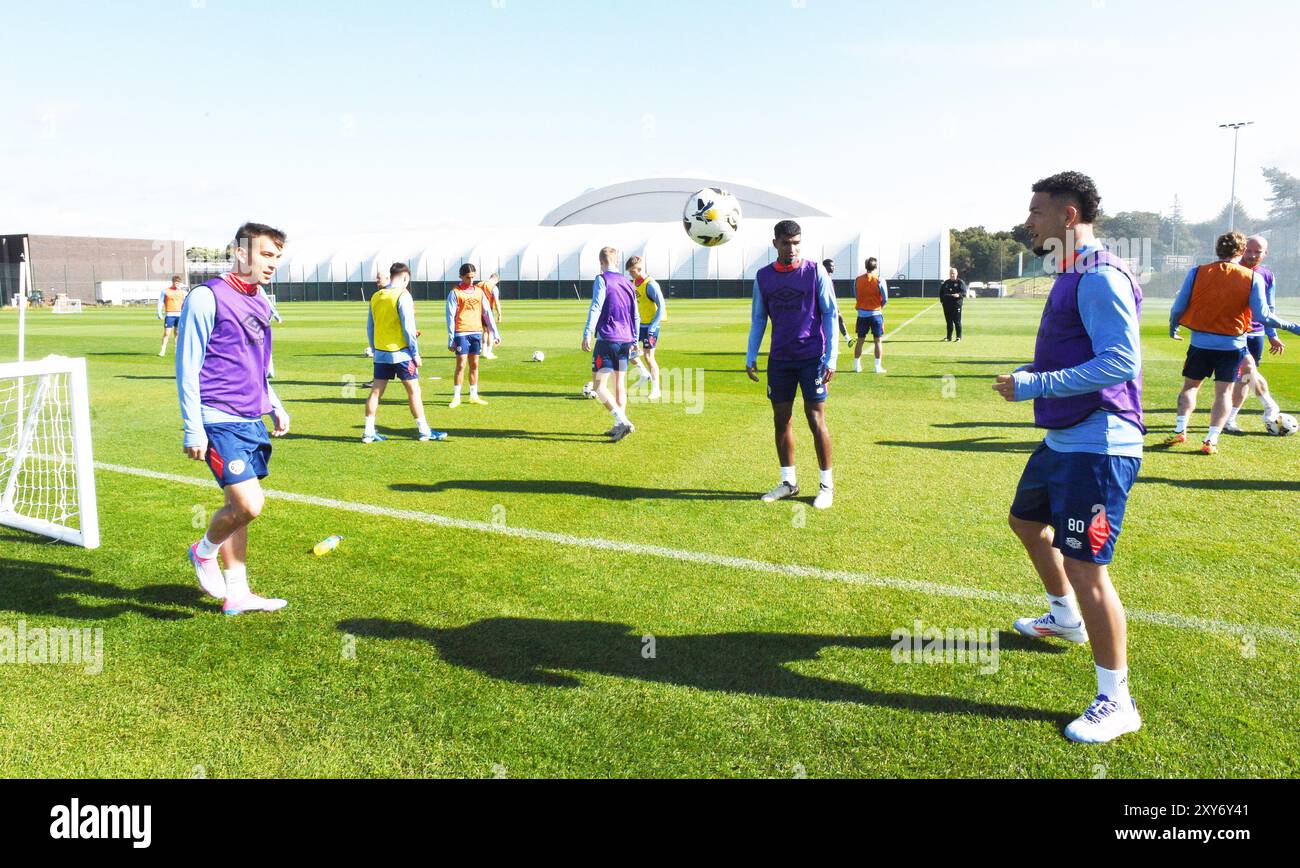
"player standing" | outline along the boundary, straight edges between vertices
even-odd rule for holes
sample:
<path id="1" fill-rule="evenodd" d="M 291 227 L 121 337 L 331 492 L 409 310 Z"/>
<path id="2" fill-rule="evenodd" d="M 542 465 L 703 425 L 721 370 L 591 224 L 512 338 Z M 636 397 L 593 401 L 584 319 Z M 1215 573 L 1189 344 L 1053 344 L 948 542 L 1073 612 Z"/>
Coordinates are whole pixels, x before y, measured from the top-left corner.
<path id="1" fill-rule="evenodd" d="M 645 361 L 648 366 L 648 375 L 651 381 L 651 389 L 647 399 L 654 401 L 660 399 L 660 371 L 656 356 L 661 327 L 668 317 L 666 299 L 659 284 L 645 274 L 642 257 L 634 256 L 627 260 L 625 270 L 631 278 L 638 309 L 639 329 L 638 338 L 644 350 Z M 640 365 L 641 359 L 639 355 L 635 360 Z"/>
<path id="2" fill-rule="evenodd" d="M 877 274 L 878 262 L 874 256 L 865 261 L 865 273 L 857 278 L 855 286 L 857 321 L 856 330 L 858 341 L 854 349 L 854 369 L 858 374 L 862 371 L 860 359 L 866 335 L 871 333 L 874 343 L 874 373 L 879 374 L 887 373 L 882 365 L 884 324 L 883 319 L 883 309 L 888 301 L 888 283 Z"/>
<path id="3" fill-rule="evenodd" d="M 615 248 L 605 246 L 599 255 L 602 272 L 593 281 L 593 295 L 582 337 L 582 350 L 593 354 L 592 370 L 596 396 L 613 416 L 615 424 L 605 433 L 616 443 L 636 430 L 626 414 L 626 375 L 629 361 L 640 330 L 640 318 L 635 288 L 623 274 L 614 270 L 620 254 Z M 609 388 L 612 375 L 614 390 Z M 594 347 L 591 339 L 595 335 Z"/>
<path id="4" fill-rule="evenodd" d="M 760 269 L 755 277 L 745 373 L 757 383 L 757 359 L 769 317 L 773 325 L 768 360 L 768 397 L 772 404 L 776 447 L 780 468 L 780 483 L 760 499 L 769 503 L 798 494 L 792 414 L 796 388 L 802 393 L 806 418 L 813 436 L 820 470 L 820 486 L 813 505 L 820 510 L 833 505 L 832 444 L 825 417 L 825 402 L 837 362 L 838 341 L 834 338 L 838 313 L 833 286 L 823 266 L 800 258 L 801 228 L 794 220 L 782 220 L 775 225 L 773 245 L 777 251 L 777 261 Z"/>
<path id="5" fill-rule="evenodd" d="M 418 440 L 425 441 L 446 439 L 446 433 L 431 431 L 425 417 L 418 369 L 422 363 L 419 347 L 413 300 L 409 290 L 411 276 L 409 266 L 398 261 L 391 265 L 389 283 L 371 296 L 367 324 L 367 334 L 374 361 L 371 389 L 365 407 L 363 443 L 383 442 L 388 438 L 376 432 L 375 423 L 379 402 L 390 380 L 395 376 L 402 382 L 407 393 L 409 409 L 417 424 Z"/>
<path id="6" fill-rule="evenodd" d="M 959 271 L 955 268 L 950 268 L 949 278 L 940 285 L 939 296 L 942 305 L 946 323 L 947 335 L 944 340 L 949 342 L 954 340 L 954 327 L 956 335 L 955 340 L 959 342 L 962 338 L 962 309 L 967 290 L 966 283 L 959 278 Z"/>
<path id="7" fill-rule="evenodd" d="M 1251 378 L 1265 408 L 1265 419 L 1275 419 L 1281 410 L 1268 393 L 1266 381 L 1257 373 L 1253 357 L 1248 353 L 1246 337 L 1254 322 L 1300 334 L 1300 325 L 1276 320 L 1267 301 L 1264 275 L 1239 264 L 1247 246 L 1244 236 L 1238 232 L 1229 232 L 1216 239 L 1218 261 L 1192 268 L 1171 307 L 1169 323 L 1170 337 L 1179 341 L 1178 328 L 1185 325 L 1191 332 L 1191 340 L 1183 369 L 1184 383 L 1179 395 L 1174 433 L 1161 443 L 1167 447 L 1187 442 L 1186 431 L 1202 381 L 1213 373 L 1215 380 L 1215 395 L 1208 431 L 1201 450 L 1205 454 L 1216 454 L 1219 436 L 1230 415 L 1231 393 L 1239 378 Z"/>
<path id="8" fill-rule="evenodd" d="M 1103 743 L 1140 728 L 1142 722 L 1129 690 L 1125 610 L 1107 573 L 1124 517 L 1128 494 L 1142 462 L 1143 435 L 1140 319 L 1143 291 L 1127 267 L 1100 244 L 1092 230 L 1101 202 L 1092 179 L 1077 172 L 1064 172 L 1034 183 L 1026 226 L 1036 255 L 1060 254 L 1062 266 L 1051 290 L 1039 325 L 1033 363 L 998 377 L 993 388 L 1009 402 L 1033 399 L 1034 422 L 1048 433 L 1026 465 L 1010 510 L 1009 522 L 1042 580 L 1050 606 L 1047 615 L 1016 620 L 1014 629 L 1027 636 L 1063 638 L 1076 643 L 1091 642 L 1098 686 L 1095 700 L 1064 731 L 1072 741 Z"/>
<path id="9" fill-rule="evenodd" d="M 476 269 L 471 263 L 461 265 L 459 272 L 461 283 L 448 294 L 446 312 L 449 350 L 456 354 L 453 397 L 448 408 L 457 408 L 461 405 L 462 384 L 467 366 L 470 389 L 469 403 L 482 405 L 488 404 L 478 394 L 479 372 L 479 358 L 482 348 L 484 334 L 489 335 L 492 343 L 499 344 L 500 338 L 491 310 L 489 291 L 475 281 Z"/>
<path id="10" fill-rule="evenodd" d="M 164 289 L 160 294 L 157 304 L 157 318 L 164 322 L 162 337 L 162 343 L 158 356 L 165 357 L 169 336 L 176 333 L 187 292 L 181 284 L 181 275 L 173 275 L 170 286 Z"/>
<path id="11" fill-rule="evenodd" d="M 499 293 L 499 286 L 500 278 L 498 273 L 493 273 L 487 280 L 478 284 L 484 293 L 487 306 L 499 330 L 502 320 Z M 481 334 L 482 358 L 491 360 L 497 358 L 492 349 L 491 334 L 485 330 Z"/>
<path id="12" fill-rule="evenodd" d="M 855 339 L 849 335 L 843 316 L 837 312 L 837 319 L 839 331 L 845 341 L 846 347 L 852 348 Z M 830 258 L 822 260 L 822 264 L 827 274 L 831 278 L 832 288 L 834 285 L 833 277 L 834 273 L 834 260 Z"/>
<path id="13" fill-rule="evenodd" d="M 1255 235 L 1248 238 L 1246 250 L 1241 260 L 1242 265 L 1263 276 L 1265 283 L 1265 300 L 1270 310 L 1275 310 L 1275 278 L 1272 271 L 1262 263 L 1268 252 L 1268 240 L 1262 236 Z M 1262 362 L 1266 337 L 1270 353 L 1278 355 L 1284 351 L 1284 344 L 1278 337 L 1275 329 L 1252 318 L 1251 330 L 1247 336 L 1247 348 L 1254 360 L 1256 370 Z M 1246 378 L 1240 378 L 1233 388 L 1233 407 L 1223 430 L 1227 433 L 1244 434 L 1236 420 L 1249 392 L 1249 384 Z"/>
<path id="14" fill-rule="evenodd" d="M 193 460 L 206 461 L 224 495 L 224 505 L 213 514 L 204 538 L 190 547 L 189 556 L 201 588 L 212 596 L 224 599 L 223 611 L 230 616 L 250 611 L 274 611 L 286 605 L 286 600 L 262 598 L 251 591 L 247 579 L 248 525 L 261 514 L 265 498 L 259 481 L 267 476 L 272 448 L 263 416 L 273 414 L 276 438 L 288 433 L 291 420 L 266 378 L 272 347 L 270 304 L 259 288 L 269 283 L 279 263 L 286 238 L 284 233 L 263 224 L 246 223 L 237 230 L 234 246 L 234 270 L 204 283 L 188 295 L 181 314 L 176 357 L 176 376 L 184 431 L 183 450 Z M 217 553 L 226 566 L 224 574 L 218 566 Z"/>

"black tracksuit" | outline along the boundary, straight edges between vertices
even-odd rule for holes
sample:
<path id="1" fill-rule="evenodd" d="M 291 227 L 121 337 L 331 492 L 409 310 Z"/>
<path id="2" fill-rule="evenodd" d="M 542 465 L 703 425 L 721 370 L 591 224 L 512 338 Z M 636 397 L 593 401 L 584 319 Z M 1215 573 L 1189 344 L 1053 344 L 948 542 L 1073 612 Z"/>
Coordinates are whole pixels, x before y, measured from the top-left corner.
<path id="1" fill-rule="evenodd" d="M 959 340 L 962 336 L 962 306 L 967 290 L 966 283 L 959 279 L 949 279 L 942 283 L 939 290 L 939 296 L 943 307 L 947 328 L 947 338 L 952 339 L 955 326 L 956 336 Z"/>

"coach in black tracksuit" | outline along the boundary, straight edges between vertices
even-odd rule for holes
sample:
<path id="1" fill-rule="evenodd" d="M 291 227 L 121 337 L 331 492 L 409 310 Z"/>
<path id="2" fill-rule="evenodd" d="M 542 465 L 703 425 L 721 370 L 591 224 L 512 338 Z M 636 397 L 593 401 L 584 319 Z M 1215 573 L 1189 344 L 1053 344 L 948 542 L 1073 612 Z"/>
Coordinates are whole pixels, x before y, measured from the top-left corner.
<path id="1" fill-rule="evenodd" d="M 959 279 L 957 269 L 950 268 L 949 279 L 940 284 L 939 295 L 943 307 L 947 328 L 947 336 L 944 341 L 952 341 L 955 326 L 957 342 L 962 339 L 962 307 L 967 291 L 967 286 L 965 282 Z"/>

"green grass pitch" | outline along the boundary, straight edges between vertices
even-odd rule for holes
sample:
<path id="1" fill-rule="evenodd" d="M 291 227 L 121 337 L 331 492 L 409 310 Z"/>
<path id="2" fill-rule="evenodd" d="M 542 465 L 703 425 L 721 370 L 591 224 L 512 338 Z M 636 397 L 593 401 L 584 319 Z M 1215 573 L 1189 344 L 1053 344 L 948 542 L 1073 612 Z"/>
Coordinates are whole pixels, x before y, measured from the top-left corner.
<path id="1" fill-rule="evenodd" d="M 748 301 L 673 301 L 660 350 L 662 364 L 703 387 L 671 403 L 631 405 L 637 432 L 617 445 L 601 441 L 610 416 L 579 393 L 590 366 L 578 345 L 585 303 L 508 301 L 499 360 L 483 362 L 482 394 L 491 404 L 447 410 L 451 369 L 438 302 L 417 304 L 425 339 L 425 398 L 430 424 L 451 433 L 447 442 L 418 443 L 398 385 L 391 386 L 378 419 L 390 442 L 362 446 L 364 308 L 358 304 L 286 304 L 275 337 L 278 391 L 292 413 L 293 433 L 276 443 L 268 489 L 387 509 L 388 515 L 311 501 L 272 499 L 251 532 L 250 579 L 255 589 L 290 600 L 284 612 L 228 618 L 196 588 L 185 550 L 220 497 L 205 468 L 182 457 L 172 362 L 156 357 L 159 327 L 150 310 L 89 310 L 76 317 L 31 313 L 27 356 L 84 355 L 89 361 L 96 460 L 202 481 L 195 486 L 102 469 L 97 475 L 104 546 L 91 552 L 0 529 L 0 626 L 103 627 L 104 667 L 97 675 L 69 665 L 0 665 L 0 776 L 1025 776 L 1294 776 L 1300 768 L 1294 685 L 1300 683 L 1295 522 L 1300 505 L 1300 438 L 1265 437 L 1254 398 L 1242 418 L 1250 437 L 1224 437 L 1219 456 L 1149 449 L 1131 499 L 1112 575 L 1129 610 L 1131 679 L 1145 728 L 1099 749 L 1068 743 L 1060 730 L 1091 698 L 1095 682 L 1088 648 L 1022 641 L 1008 632 L 1013 618 L 1042 613 L 1041 587 L 1004 519 L 1022 466 L 1038 440 L 1029 407 L 1001 402 L 990 381 L 1030 357 L 1042 301 L 974 300 L 966 306 L 966 341 L 942 344 L 942 311 L 930 301 L 897 300 L 887 308 L 889 329 L 921 314 L 887 343 L 886 376 L 854 375 L 843 351 L 828 411 L 835 446 L 836 504 L 828 513 L 802 502 L 764 505 L 756 497 L 777 481 L 768 401 L 742 373 Z M 891 633 L 924 626 L 1002 631 L 996 671 L 965 663 L 895 663 Z M 1185 344 L 1164 337 L 1165 306 L 1152 300 L 1143 321 L 1149 446 L 1170 430 Z M 1300 341 L 1263 368 L 1285 410 L 1300 407 Z M 811 439 L 798 418 L 798 468 L 807 496 L 817 481 Z M 15 358 L 15 315 L 0 314 L 0 358 Z M 316 559 L 310 546 L 335 532 L 347 538 L 335 553 Z M 1208 387 L 1192 431 L 1205 432 Z M 596 546 L 590 538 L 659 547 Z"/>

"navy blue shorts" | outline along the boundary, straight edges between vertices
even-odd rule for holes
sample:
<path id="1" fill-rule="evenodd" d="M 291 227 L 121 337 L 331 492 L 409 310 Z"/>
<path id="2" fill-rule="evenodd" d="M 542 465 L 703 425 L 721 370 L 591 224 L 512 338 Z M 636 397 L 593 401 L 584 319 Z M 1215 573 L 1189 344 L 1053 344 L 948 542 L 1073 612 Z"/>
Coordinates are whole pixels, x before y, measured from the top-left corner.
<path id="1" fill-rule="evenodd" d="M 1141 464 L 1141 458 L 1082 452 L 1057 452 L 1043 443 L 1031 456 L 1022 474 L 1010 512 L 1019 519 L 1051 525 L 1054 530 L 1054 545 L 1064 556 L 1096 564 L 1110 564 L 1121 528 L 1128 496 Z"/>
<path id="2" fill-rule="evenodd" d="M 266 425 L 260 420 L 256 422 L 224 423 L 203 426 L 209 441 L 205 459 L 218 484 L 222 487 L 256 478 L 261 479 L 268 475 L 272 448 Z"/>
<path id="3" fill-rule="evenodd" d="M 1247 350 L 1253 357 L 1258 367 L 1261 364 L 1265 348 L 1266 339 L 1264 335 L 1247 335 Z"/>
<path id="4" fill-rule="evenodd" d="M 1233 383 L 1237 381 L 1241 365 L 1247 354 L 1247 348 L 1224 350 L 1213 350 L 1192 346 L 1188 350 L 1182 374 L 1185 378 L 1200 381 L 1212 375 L 1217 382 Z"/>
<path id="5" fill-rule="evenodd" d="M 472 334 L 470 335 L 460 335 L 453 338 L 452 347 L 456 355 L 460 356 L 469 355 L 480 355 L 482 346 L 482 338 L 481 334 Z"/>
<path id="6" fill-rule="evenodd" d="M 631 354 L 635 342 L 614 342 L 598 339 L 594 344 L 592 369 L 594 374 L 603 370 L 614 370 L 626 372 L 628 368 Z"/>
<path id="7" fill-rule="evenodd" d="M 860 315 L 857 317 L 856 334 L 859 339 L 864 339 L 869 332 L 875 338 L 883 337 L 883 314 L 874 314 L 869 316 L 864 316 Z"/>
<path id="8" fill-rule="evenodd" d="M 178 327 L 180 316 L 178 315 L 167 315 L 164 320 L 164 329 L 173 329 Z"/>
<path id="9" fill-rule="evenodd" d="M 405 362 L 385 363 L 376 362 L 373 366 L 373 376 L 376 381 L 387 381 L 396 378 L 403 381 L 418 380 L 418 369 L 413 360 Z"/>
<path id="10" fill-rule="evenodd" d="M 806 403 L 822 403 L 828 398 L 828 388 L 823 382 L 823 369 L 820 356 L 804 360 L 774 360 L 769 358 L 767 375 L 768 381 L 768 398 L 774 403 L 792 402 L 796 394 L 796 388 L 801 392 Z"/>
<path id="11" fill-rule="evenodd" d="M 658 332 L 656 331 L 652 333 L 647 325 L 641 325 L 639 331 L 639 340 L 643 347 L 648 350 L 653 349 L 657 346 Z"/>

